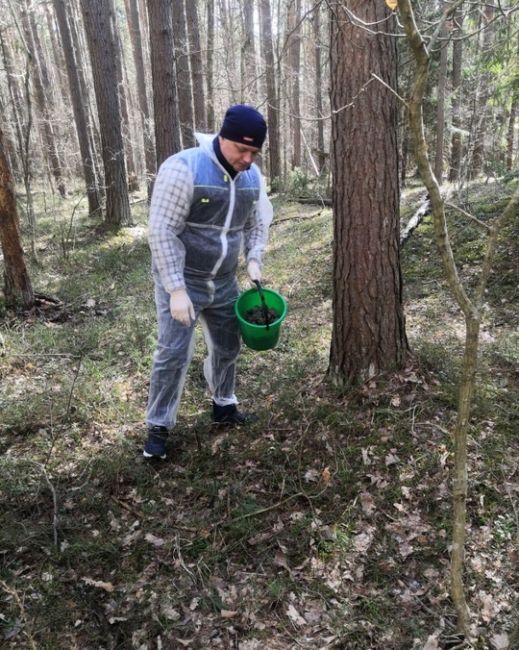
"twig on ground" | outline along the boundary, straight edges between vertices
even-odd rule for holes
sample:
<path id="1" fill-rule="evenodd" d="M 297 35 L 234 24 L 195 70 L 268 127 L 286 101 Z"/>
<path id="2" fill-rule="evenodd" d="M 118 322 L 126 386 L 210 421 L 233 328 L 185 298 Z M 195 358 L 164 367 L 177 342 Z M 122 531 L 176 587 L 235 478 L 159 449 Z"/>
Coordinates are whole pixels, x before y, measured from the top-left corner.
<path id="1" fill-rule="evenodd" d="M 0 579 L 0 587 L 2 590 L 13 598 L 17 606 L 24 625 L 23 632 L 27 640 L 31 650 L 37 650 L 37 646 L 30 631 L 29 619 L 28 619 L 23 602 L 15 588 L 10 586 L 4 581 Z"/>

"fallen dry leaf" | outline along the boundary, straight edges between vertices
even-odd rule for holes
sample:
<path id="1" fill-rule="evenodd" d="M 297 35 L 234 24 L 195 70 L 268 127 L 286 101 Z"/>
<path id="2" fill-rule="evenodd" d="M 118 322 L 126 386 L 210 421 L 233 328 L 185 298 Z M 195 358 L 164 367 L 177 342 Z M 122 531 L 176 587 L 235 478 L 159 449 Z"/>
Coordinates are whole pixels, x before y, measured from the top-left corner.
<path id="1" fill-rule="evenodd" d="M 509 637 L 505 632 L 500 634 L 496 634 L 492 636 L 490 640 L 492 647 L 496 650 L 506 650 L 509 646 Z"/>
<path id="2" fill-rule="evenodd" d="M 114 590 L 113 584 L 111 582 L 107 582 L 96 580 L 86 577 L 81 577 L 82 581 L 86 584 L 94 587 L 102 589 L 110 593 Z"/>
<path id="3" fill-rule="evenodd" d="M 151 544 L 156 547 L 160 547 L 164 545 L 165 544 L 165 540 L 161 538 L 157 537 L 150 533 L 145 534 L 145 540 Z"/>
<path id="4" fill-rule="evenodd" d="M 287 609 L 287 614 L 294 624 L 301 626 L 306 624 L 306 620 L 302 617 L 292 604 L 290 604 Z"/>

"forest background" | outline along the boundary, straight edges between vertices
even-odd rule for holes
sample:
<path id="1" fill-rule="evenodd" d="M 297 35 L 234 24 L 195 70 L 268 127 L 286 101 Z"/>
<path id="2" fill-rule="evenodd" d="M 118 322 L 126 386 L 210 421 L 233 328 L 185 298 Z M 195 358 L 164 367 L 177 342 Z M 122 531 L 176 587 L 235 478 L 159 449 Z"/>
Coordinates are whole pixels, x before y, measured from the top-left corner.
<path id="1" fill-rule="evenodd" d="M 56 0 L 1 2 L 0 128 L 2 132 L 2 247 L 5 284 L 1 310 L 1 599 L 0 623 L 6 647 L 79 648 L 352 648 L 455 647 L 512 648 L 518 645 L 518 458 L 517 209 L 499 231 L 498 251 L 481 306 L 481 352 L 468 439 L 467 599 L 470 610 L 470 640 L 460 635 L 449 587 L 454 430 L 466 324 L 444 278 L 431 207 L 412 148 L 408 114 L 417 69 L 404 18 L 390 2 L 231 1 Z M 205 413 L 208 397 L 196 369 L 204 354 L 197 350 L 169 462 L 159 467 L 143 463 L 139 454 L 145 432 L 142 421 L 155 327 L 146 233 L 147 203 L 157 166 L 170 154 L 194 143 L 194 131 L 215 132 L 227 105 L 249 102 L 266 114 L 270 133 L 260 161 L 276 209 L 265 273 L 267 283 L 288 297 L 290 311 L 279 347 L 263 356 L 245 349 L 240 362 L 242 401 L 261 411 L 257 427 L 229 435 L 210 430 Z M 424 43 L 431 44 L 423 114 L 431 168 L 440 187 L 459 276 L 473 294 L 485 255 L 487 233 L 517 190 L 518 3 L 414 2 L 417 25 Z M 405 313 L 396 364 L 361 370 L 346 387 L 337 381 L 337 358 L 356 358 L 359 331 L 344 335 L 337 269 L 366 241 L 360 236 L 341 249 L 339 228 L 357 207 L 369 234 L 374 209 L 355 194 L 373 199 L 384 177 L 394 188 L 385 206 L 397 222 L 399 257 L 392 297 Z M 392 45 L 361 68 L 362 39 L 378 35 Z M 363 126 L 389 135 L 379 148 L 368 146 Z M 377 295 L 377 303 L 388 313 L 388 296 Z M 352 165 L 346 175 L 340 159 Z"/>

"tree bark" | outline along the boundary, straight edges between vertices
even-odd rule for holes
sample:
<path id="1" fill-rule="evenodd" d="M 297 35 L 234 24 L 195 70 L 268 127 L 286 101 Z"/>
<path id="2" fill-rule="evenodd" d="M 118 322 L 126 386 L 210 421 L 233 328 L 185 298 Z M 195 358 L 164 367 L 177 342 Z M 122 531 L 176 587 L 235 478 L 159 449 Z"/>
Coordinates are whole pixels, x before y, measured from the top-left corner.
<path id="1" fill-rule="evenodd" d="M 34 303 L 34 295 L 30 278 L 26 266 L 21 241 L 17 215 L 16 202 L 11 173 L 4 150 L 2 130 L 0 128 L 0 240 L 4 261 L 4 291 L 6 306 L 10 308 L 21 306 L 26 309 L 30 308 Z"/>
<path id="2" fill-rule="evenodd" d="M 171 5 L 170 0 L 148 0 L 148 9 L 151 62 L 152 71 L 155 126 L 155 138 L 157 162 L 157 168 L 169 156 L 179 151 L 181 147 L 174 62 L 174 52 Z"/>
<path id="3" fill-rule="evenodd" d="M 289 6 L 288 25 L 289 32 L 287 42 L 288 69 L 290 92 L 289 98 L 290 118 L 290 128 L 292 136 L 292 155 L 291 162 L 292 168 L 300 168 L 302 164 L 300 106 L 300 70 L 301 48 L 300 30 L 301 8 L 301 0 L 292 0 Z"/>
<path id="4" fill-rule="evenodd" d="M 150 122 L 150 114 L 147 96 L 144 58 L 143 49 L 143 40 L 141 32 L 141 24 L 145 22 L 145 17 L 140 17 L 139 12 L 139 8 L 137 0 L 126 0 L 126 10 L 136 76 L 137 92 L 144 148 L 146 176 L 148 185 L 156 170 L 155 165 L 155 154 Z"/>
<path id="5" fill-rule="evenodd" d="M 442 39 L 439 44 L 440 50 L 440 62 L 438 74 L 437 95 L 436 128 L 435 160 L 434 167 L 435 174 L 439 184 L 441 185 L 443 181 L 444 138 L 445 128 L 445 94 L 447 70 L 448 56 L 447 30 L 444 25 L 441 31 L 440 37 Z"/>
<path id="6" fill-rule="evenodd" d="M 320 4 L 314 9 L 313 22 L 313 29 L 315 42 L 314 47 L 315 79 L 315 109 L 318 120 L 317 125 L 317 157 L 319 173 L 322 173 L 326 163 L 326 156 L 324 140 L 323 107 L 323 103 L 322 99 L 323 93 L 321 51 L 322 46 L 321 41 L 321 13 Z"/>
<path id="7" fill-rule="evenodd" d="M 175 62 L 176 78 L 178 93 L 178 109 L 180 124 L 180 128 L 182 139 L 182 148 L 191 147 L 195 145 L 194 130 L 194 123 L 192 81 L 189 66 L 189 51 L 187 35 L 186 19 L 184 7 L 184 0 L 173 0 L 172 9 L 174 50 L 175 54 Z"/>
<path id="8" fill-rule="evenodd" d="M 243 20 L 243 36 L 241 48 L 241 101 L 245 103 L 255 104 L 257 99 L 257 70 L 255 41 L 254 22 L 254 0 L 241 0 L 241 5 Z"/>
<path id="9" fill-rule="evenodd" d="M 397 108 L 395 95 L 381 83 L 370 83 L 365 92 L 359 93 L 375 73 L 389 88 L 396 88 L 396 42 L 389 36 L 371 33 L 351 23 L 344 9 L 345 2 L 337 2 L 332 16 L 330 61 L 331 79 L 333 202 L 334 209 L 333 274 L 333 330 L 328 373 L 334 384 L 345 387 L 366 380 L 379 372 L 400 367 L 404 363 L 408 349 L 403 316 L 399 239 L 399 184 L 398 179 Z M 362 21 L 390 33 L 394 31 L 393 20 L 383 0 L 368 1 L 357 0 L 348 2 L 348 9 Z M 355 96 L 357 101 L 347 109 L 343 109 Z"/>
<path id="10" fill-rule="evenodd" d="M 110 228 L 117 228 L 123 224 L 131 223 L 131 219 L 121 123 L 121 114 L 118 91 L 116 40 L 113 31 L 113 17 L 111 13 L 111 4 L 101 0 L 81 0 L 81 6 L 90 55 L 101 137 L 103 165 L 105 174 L 106 202 L 105 224 Z"/>
<path id="11" fill-rule="evenodd" d="M 205 131 L 206 127 L 205 95 L 204 88 L 204 79 L 201 47 L 199 22 L 197 4 L 196 0 L 186 0 L 185 5 L 187 30 L 189 41 L 189 46 L 190 62 L 193 96 L 194 118 L 195 131 Z"/>
<path id="12" fill-rule="evenodd" d="M 452 90 L 451 94 L 452 100 L 452 130 L 449 175 L 449 181 L 453 182 L 459 179 L 460 175 L 462 148 L 461 130 L 462 126 L 461 114 L 462 72 L 463 45 L 462 34 L 462 22 L 463 18 L 460 8 L 454 13 L 454 23 L 452 55 Z"/>
<path id="13" fill-rule="evenodd" d="M 272 39 L 272 24 L 270 0 L 260 0 L 260 25 L 263 55 L 265 60 L 265 71 L 267 83 L 267 99 L 268 143 L 269 169 L 269 175 L 272 189 L 275 189 L 277 184 L 281 182 L 281 165 L 279 141 L 278 112 L 278 103 L 277 99 L 275 67 Z"/>
<path id="14" fill-rule="evenodd" d="M 207 80 L 207 126 L 209 132 L 214 132 L 215 128 L 214 93 L 213 74 L 214 64 L 213 66 L 214 58 L 214 13 L 215 7 L 214 0 L 207 0 L 207 54 L 206 58 Z"/>

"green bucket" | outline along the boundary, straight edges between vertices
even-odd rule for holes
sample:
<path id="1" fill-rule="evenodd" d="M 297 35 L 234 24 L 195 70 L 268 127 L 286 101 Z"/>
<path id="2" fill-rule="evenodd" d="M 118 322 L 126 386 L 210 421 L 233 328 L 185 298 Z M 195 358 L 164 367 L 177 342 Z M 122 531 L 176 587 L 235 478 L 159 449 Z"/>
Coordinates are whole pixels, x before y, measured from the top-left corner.
<path id="1" fill-rule="evenodd" d="M 279 337 L 281 324 L 285 318 L 287 313 L 287 304 L 285 298 L 275 291 L 270 289 L 264 288 L 262 290 L 267 308 L 272 309 L 278 313 L 279 317 L 267 326 L 254 324 L 246 320 L 245 315 L 249 310 L 262 305 L 259 291 L 255 287 L 242 293 L 235 302 L 234 309 L 239 322 L 242 338 L 245 344 L 250 348 L 254 350 L 261 351 L 271 349 L 277 344 Z"/>

